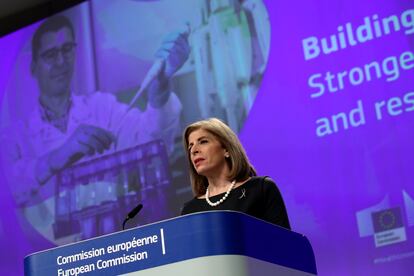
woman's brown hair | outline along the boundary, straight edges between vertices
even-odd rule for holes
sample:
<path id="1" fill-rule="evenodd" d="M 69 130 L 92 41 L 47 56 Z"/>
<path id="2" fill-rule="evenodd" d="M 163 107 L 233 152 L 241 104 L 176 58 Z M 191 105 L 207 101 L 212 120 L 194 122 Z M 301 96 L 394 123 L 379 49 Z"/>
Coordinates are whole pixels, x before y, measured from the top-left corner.
<path id="1" fill-rule="evenodd" d="M 251 176 L 256 175 L 256 171 L 250 163 L 244 149 L 235 133 L 227 125 L 217 118 L 210 118 L 208 119 L 195 122 L 186 127 L 183 136 L 183 141 L 190 167 L 190 175 L 193 194 L 197 197 L 205 194 L 208 183 L 206 176 L 198 175 L 191 161 L 191 152 L 188 151 L 189 143 L 188 139 L 190 134 L 194 131 L 201 129 L 207 131 L 216 137 L 224 149 L 226 149 L 229 154 L 229 158 L 225 158 L 229 166 L 230 172 L 228 176 L 229 180 L 243 181 Z"/>

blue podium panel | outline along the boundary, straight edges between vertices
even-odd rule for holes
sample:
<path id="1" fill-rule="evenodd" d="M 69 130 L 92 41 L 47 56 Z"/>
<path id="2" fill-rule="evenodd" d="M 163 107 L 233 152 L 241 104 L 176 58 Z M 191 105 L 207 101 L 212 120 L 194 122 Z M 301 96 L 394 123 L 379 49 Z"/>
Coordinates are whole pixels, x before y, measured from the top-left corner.
<path id="1" fill-rule="evenodd" d="M 25 258 L 25 275 L 29 276 L 50 275 L 117 275 L 121 274 L 134 275 L 274 275 L 316 275 L 316 268 L 314 255 L 310 243 L 304 236 L 244 214 L 230 211 L 214 211 L 183 216 L 128 230 L 55 248 L 30 255 Z"/>
<path id="2" fill-rule="evenodd" d="M 293 276 L 316 275 L 314 274 L 305 272 L 274 264 L 249 257 L 238 255 L 217 255 L 197 258 L 157 267 L 130 273 L 123 275 L 134 276 L 145 276 L 176 275 L 217 276 L 247 276 L 251 275 L 258 276 L 267 276 L 284 275 Z"/>

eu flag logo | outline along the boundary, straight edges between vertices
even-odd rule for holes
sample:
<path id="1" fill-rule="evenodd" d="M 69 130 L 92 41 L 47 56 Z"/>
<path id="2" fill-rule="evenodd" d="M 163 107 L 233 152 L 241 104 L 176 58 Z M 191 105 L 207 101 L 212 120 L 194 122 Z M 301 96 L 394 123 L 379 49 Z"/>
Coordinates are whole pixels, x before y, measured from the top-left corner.
<path id="1" fill-rule="evenodd" d="M 374 232 L 374 238 L 376 247 L 379 247 L 396 243 L 406 241 L 406 234 L 402 219 L 401 210 L 398 206 L 394 208 L 387 209 L 372 213 L 372 217 Z"/>
<path id="2" fill-rule="evenodd" d="M 399 206 L 394 208 L 392 208 L 375 212 L 372 213 L 372 217 L 374 229 L 375 234 L 376 233 L 381 232 L 393 229 L 402 227 L 403 225 L 401 213 Z"/>

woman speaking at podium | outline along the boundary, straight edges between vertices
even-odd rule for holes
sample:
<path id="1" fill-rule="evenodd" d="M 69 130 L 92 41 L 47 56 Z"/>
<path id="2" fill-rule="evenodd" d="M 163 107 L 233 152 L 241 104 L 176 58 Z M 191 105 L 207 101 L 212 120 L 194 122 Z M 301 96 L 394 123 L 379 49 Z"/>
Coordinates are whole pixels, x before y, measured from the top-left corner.
<path id="1" fill-rule="evenodd" d="M 255 170 L 248 160 L 246 153 L 236 135 L 228 126 L 218 119 L 212 118 L 206 120 L 198 121 L 185 128 L 183 140 L 190 166 L 191 185 L 195 197 L 184 204 L 181 214 L 183 215 L 198 212 L 214 210 L 230 210 L 242 212 L 274 224 L 290 229 L 289 221 L 284 203 L 281 195 L 273 180 L 268 177 L 258 177 Z"/>

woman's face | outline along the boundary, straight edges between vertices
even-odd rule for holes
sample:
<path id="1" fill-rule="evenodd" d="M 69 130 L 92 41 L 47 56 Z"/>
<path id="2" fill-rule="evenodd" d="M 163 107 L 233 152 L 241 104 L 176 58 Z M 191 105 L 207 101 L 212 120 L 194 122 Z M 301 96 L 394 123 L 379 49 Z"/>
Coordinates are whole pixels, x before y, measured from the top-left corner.
<path id="1" fill-rule="evenodd" d="M 189 152 L 192 164 L 198 174 L 205 176 L 213 176 L 218 175 L 224 170 L 229 169 L 225 159 L 227 152 L 222 146 L 218 139 L 214 135 L 207 131 L 202 129 L 198 129 L 190 133 L 188 137 L 188 152 Z"/>

